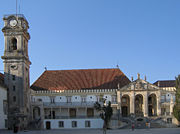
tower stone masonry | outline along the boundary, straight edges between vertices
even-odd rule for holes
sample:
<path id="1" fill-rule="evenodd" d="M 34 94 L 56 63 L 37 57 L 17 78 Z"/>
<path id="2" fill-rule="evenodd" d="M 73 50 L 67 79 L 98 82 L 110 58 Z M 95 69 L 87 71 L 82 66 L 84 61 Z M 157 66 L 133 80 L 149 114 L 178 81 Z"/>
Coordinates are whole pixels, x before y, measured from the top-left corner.
<path id="1" fill-rule="evenodd" d="M 3 19 L 4 21 L 4 26 L 2 30 L 4 34 L 4 39 L 5 43 L 4 50 L 4 54 L 1 58 L 3 59 L 4 63 L 4 81 L 7 87 L 8 93 L 7 91 L 8 105 L 8 128 L 11 129 L 16 125 L 22 129 L 26 128 L 30 117 L 29 112 L 30 114 L 29 98 L 28 93 L 29 95 L 29 68 L 31 63 L 29 59 L 28 52 L 28 42 L 30 38 L 28 31 L 29 26 L 27 21 L 25 17 L 21 14 L 16 14 L 18 15 L 5 15 Z"/>

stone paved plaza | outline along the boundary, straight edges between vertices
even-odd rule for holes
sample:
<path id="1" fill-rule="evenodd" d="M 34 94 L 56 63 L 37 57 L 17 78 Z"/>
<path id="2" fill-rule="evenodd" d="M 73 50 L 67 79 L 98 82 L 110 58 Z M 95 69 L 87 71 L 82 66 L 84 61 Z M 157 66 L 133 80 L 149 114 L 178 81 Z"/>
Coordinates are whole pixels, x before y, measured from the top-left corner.
<path id="1" fill-rule="evenodd" d="M 157 129 L 148 129 L 150 130 L 144 129 L 136 129 L 133 131 L 130 129 L 110 130 L 107 131 L 107 134 L 180 134 L 180 128 L 161 128 Z M 18 134 L 101 134 L 103 133 L 102 130 L 98 129 L 75 129 L 67 130 L 63 129 L 65 130 L 42 130 L 36 131 L 18 132 Z M 0 134 L 13 134 L 13 132 L 11 131 L 4 130 L 0 130 Z"/>

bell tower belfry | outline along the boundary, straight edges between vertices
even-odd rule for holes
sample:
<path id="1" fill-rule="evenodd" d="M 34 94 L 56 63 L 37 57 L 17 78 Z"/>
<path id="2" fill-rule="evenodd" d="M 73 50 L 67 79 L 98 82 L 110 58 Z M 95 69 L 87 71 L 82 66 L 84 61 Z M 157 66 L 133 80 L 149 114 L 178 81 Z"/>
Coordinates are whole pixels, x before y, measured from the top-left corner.
<path id="1" fill-rule="evenodd" d="M 5 45 L 4 54 L 2 58 L 4 62 L 4 80 L 8 90 L 7 94 L 8 102 L 8 129 L 12 129 L 14 125 L 18 126 L 23 129 L 27 127 L 27 125 L 30 115 L 29 116 L 30 111 L 29 100 L 29 70 L 31 62 L 30 62 L 28 54 L 28 42 L 30 38 L 28 31 L 29 26 L 27 21 L 25 17 L 21 14 L 18 14 L 14 15 L 5 15 L 3 19 L 4 21 L 4 26 L 2 30 L 4 34 L 4 39 Z"/>

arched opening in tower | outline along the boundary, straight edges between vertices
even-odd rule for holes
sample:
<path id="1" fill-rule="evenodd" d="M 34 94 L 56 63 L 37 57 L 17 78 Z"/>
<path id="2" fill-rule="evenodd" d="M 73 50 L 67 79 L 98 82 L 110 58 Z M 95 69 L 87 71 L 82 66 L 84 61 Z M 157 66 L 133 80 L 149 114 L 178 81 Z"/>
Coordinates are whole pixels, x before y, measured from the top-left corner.
<path id="1" fill-rule="evenodd" d="M 18 39 L 14 38 L 12 40 L 12 50 L 17 50 L 17 40 Z"/>

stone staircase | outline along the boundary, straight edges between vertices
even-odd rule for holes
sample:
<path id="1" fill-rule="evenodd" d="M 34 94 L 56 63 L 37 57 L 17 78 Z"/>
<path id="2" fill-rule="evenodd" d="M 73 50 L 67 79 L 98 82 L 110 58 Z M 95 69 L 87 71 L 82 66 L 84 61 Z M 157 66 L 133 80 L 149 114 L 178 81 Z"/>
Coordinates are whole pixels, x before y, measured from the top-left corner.
<path id="1" fill-rule="evenodd" d="M 149 122 L 150 122 L 150 128 L 163 128 L 172 127 L 176 127 L 172 124 L 168 124 L 167 121 L 166 123 L 162 117 L 137 117 L 131 118 L 133 117 L 120 117 L 119 120 L 120 124 L 119 122 L 119 129 L 131 129 L 131 126 L 133 122 L 135 125 L 135 129 L 143 129 L 147 128 L 146 123 Z"/>

